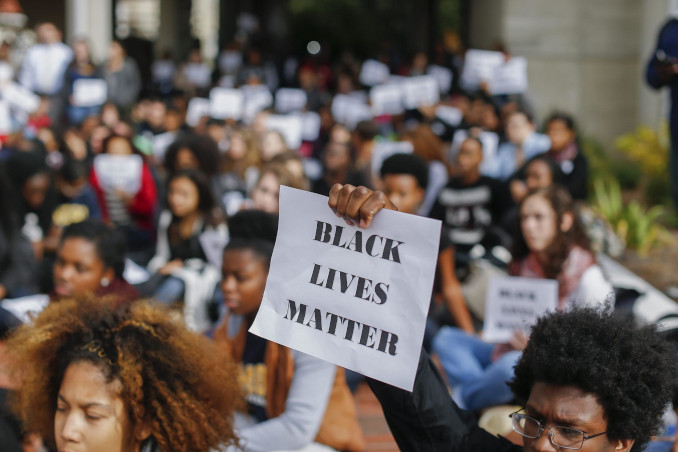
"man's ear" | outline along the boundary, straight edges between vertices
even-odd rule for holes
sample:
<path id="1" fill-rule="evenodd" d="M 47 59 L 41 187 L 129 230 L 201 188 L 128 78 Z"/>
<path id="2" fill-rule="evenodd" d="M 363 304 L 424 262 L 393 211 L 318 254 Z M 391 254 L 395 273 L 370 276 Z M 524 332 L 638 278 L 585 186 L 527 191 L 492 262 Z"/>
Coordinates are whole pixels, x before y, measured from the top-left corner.
<path id="1" fill-rule="evenodd" d="M 134 436 L 137 441 L 142 442 L 146 440 L 151 435 L 152 431 L 151 424 L 148 420 L 144 420 L 135 427 Z"/>
<path id="2" fill-rule="evenodd" d="M 620 439 L 622 440 L 618 440 L 618 443 L 615 448 L 615 451 L 622 452 L 629 452 L 633 446 L 636 440 L 632 439 Z"/>
<path id="3" fill-rule="evenodd" d="M 563 216 L 561 222 L 560 228 L 562 233 L 568 232 L 572 227 L 574 223 L 574 214 L 571 212 L 566 212 Z"/>

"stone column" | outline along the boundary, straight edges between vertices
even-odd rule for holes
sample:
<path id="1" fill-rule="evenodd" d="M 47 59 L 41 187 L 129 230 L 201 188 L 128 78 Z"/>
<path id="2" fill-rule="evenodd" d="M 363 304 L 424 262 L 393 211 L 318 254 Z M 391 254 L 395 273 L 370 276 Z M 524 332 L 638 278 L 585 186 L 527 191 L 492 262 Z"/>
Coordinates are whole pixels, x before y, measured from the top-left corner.
<path id="1" fill-rule="evenodd" d="M 112 0 L 66 0 L 66 28 L 65 32 L 66 42 L 70 43 L 74 38 L 85 37 L 89 40 L 94 60 L 98 62 L 103 62 L 106 58 L 109 45 L 113 36 L 112 29 L 113 20 L 112 13 Z"/>

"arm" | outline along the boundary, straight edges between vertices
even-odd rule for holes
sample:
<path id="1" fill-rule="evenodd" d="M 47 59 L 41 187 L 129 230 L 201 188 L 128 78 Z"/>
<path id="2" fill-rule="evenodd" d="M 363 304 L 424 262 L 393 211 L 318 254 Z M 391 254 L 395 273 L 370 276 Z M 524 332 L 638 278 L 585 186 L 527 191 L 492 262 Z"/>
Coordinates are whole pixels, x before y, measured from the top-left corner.
<path id="1" fill-rule="evenodd" d="M 308 446 L 316 436 L 325 412 L 336 373 L 336 367 L 332 364 L 302 353 L 293 351 L 295 366 L 294 374 L 283 414 L 275 418 L 245 428 L 238 432 L 245 450 L 250 451 L 295 450 Z"/>
<path id="2" fill-rule="evenodd" d="M 440 252 L 438 260 L 438 267 L 441 280 L 441 287 L 446 306 L 459 327 L 465 331 L 471 334 L 475 333 L 472 320 L 462 293 L 460 284 L 455 274 L 454 265 L 454 247 L 450 246 Z"/>
<path id="3" fill-rule="evenodd" d="M 665 64 L 659 61 L 657 54 L 663 51 L 665 54 L 665 43 L 664 38 L 670 27 L 675 26 L 678 22 L 674 19 L 672 19 L 663 26 L 658 35 L 657 43 L 650 59 L 647 64 L 645 74 L 646 82 L 651 88 L 658 89 L 670 83 L 675 79 L 676 71 L 676 64 Z"/>

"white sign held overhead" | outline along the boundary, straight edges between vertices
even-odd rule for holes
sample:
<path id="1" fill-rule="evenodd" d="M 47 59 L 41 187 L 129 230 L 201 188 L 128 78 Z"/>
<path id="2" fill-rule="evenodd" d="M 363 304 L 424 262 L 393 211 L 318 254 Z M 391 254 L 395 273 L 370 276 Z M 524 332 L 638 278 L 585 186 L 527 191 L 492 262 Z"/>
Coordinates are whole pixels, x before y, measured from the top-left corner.
<path id="1" fill-rule="evenodd" d="M 268 115 L 266 119 L 266 128 L 272 130 L 280 132 L 282 135 L 289 149 L 296 150 L 301 146 L 303 133 L 303 121 L 301 117 L 296 115 Z"/>
<path id="2" fill-rule="evenodd" d="M 210 91 L 209 104 L 209 113 L 211 117 L 218 119 L 233 119 L 238 120 L 243 117 L 244 103 L 244 95 L 242 91 L 236 89 L 216 87 Z"/>
<path id="3" fill-rule="evenodd" d="M 302 140 L 305 141 L 313 142 L 317 140 L 319 136 L 321 127 L 321 119 L 319 114 L 315 112 L 309 111 L 310 112 L 298 113 L 295 115 L 300 117 L 302 121 Z"/>
<path id="4" fill-rule="evenodd" d="M 496 68 L 493 76 L 489 83 L 489 90 L 493 95 L 514 94 L 518 94 L 526 92 L 528 88 L 527 67 L 527 60 L 522 57 L 513 57 Z"/>
<path id="5" fill-rule="evenodd" d="M 77 79 L 73 85 L 73 106 L 87 107 L 98 106 L 105 104 L 107 97 L 107 85 L 105 80 L 101 79 Z"/>
<path id="6" fill-rule="evenodd" d="M 373 115 L 371 109 L 368 104 L 354 95 L 336 94 L 333 99 L 331 108 L 332 114 L 336 121 L 341 123 L 352 129 L 361 121 L 372 119 Z"/>
<path id="7" fill-rule="evenodd" d="M 191 99 L 188 104 L 186 118 L 186 123 L 191 127 L 197 126 L 202 118 L 210 116 L 211 104 L 210 99 L 200 98 L 195 97 Z"/>
<path id="8" fill-rule="evenodd" d="M 435 78 L 438 83 L 439 87 L 440 93 L 449 93 L 452 85 L 453 78 L 453 74 L 451 70 L 447 68 L 440 66 L 436 65 L 432 65 L 427 68 L 427 73 Z"/>
<path id="9" fill-rule="evenodd" d="M 390 72 L 389 67 L 385 64 L 373 59 L 369 59 L 364 61 L 361 68 L 359 79 L 362 84 L 368 86 L 373 86 L 385 83 L 389 80 Z"/>
<path id="10" fill-rule="evenodd" d="M 141 189 L 143 162 L 141 155 L 128 155 L 98 154 L 94 159 L 94 169 L 100 185 L 106 191 L 120 190 L 133 197 Z"/>
<path id="11" fill-rule="evenodd" d="M 435 110 L 435 114 L 437 118 L 438 118 L 447 124 L 454 127 L 460 125 L 463 119 L 463 114 L 460 109 L 451 106 L 443 105 L 439 105 Z"/>
<path id="12" fill-rule="evenodd" d="M 529 336 L 530 328 L 536 323 L 537 319 L 545 314 L 556 310 L 558 298 L 558 284 L 556 280 L 515 277 L 504 277 L 500 278 L 492 278 L 489 283 L 486 298 L 486 307 L 483 334 L 483 339 L 488 342 L 497 343 L 508 343 L 515 331 L 520 331 Z"/>
<path id="13" fill-rule="evenodd" d="M 262 303 L 250 331 L 267 339 L 407 390 L 412 390 L 419 358 L 435 270 L 440 232 L 440 222 L 426 218 L 385 210 L 378 213 L 368 229 L 360 229 L 338 220 L 327 204 L 327 197 L 287 187 L 281 187 L 279 229 Z"/>
<path id="14" fill-rule="evenodd" d="M 386 115 L 397 115 L 403 113 L 403 93 L 400 84 L 391 84 L 387 84 L 374 86 L 370 91 L 370 102 L 374 116 Z"/>
<path id="15" fill-rule="evenodd" d="M 273 97 L 269 89 L 263 85 L 253 85 L 255 86 L 244 85 L 239 90 L 244 93 L 244 102 L 243 119 L 248 123 L 252 122 L 257 114 L 263 110 L 272 106 L 273 104 Z"/>
<path id="16" fill-rule="evenodd" d="M 495 70 L 505 62 L 505 55 L 500 52 L 471 49 L 466 52 L 464 60 L 464 64 L 460 82 L 463 88 L 469 90 L 474 90 L 479 88 L 482 83 L 489 83 L 494 76 Z"/>
<path id="17" fill-rule="evenodd" d="M 421 106 L 431 106 L 437 104 L 440 98 L 439 84 L 434 77 L 429 75 L 421 76 L 411 77 L 405 80 L 401 85 L 403 92 L 403 99 L 405 108 L 410 109 L 415 109 Z"/>
<path id="18" fill-rule="evenodd" d="M 287 114 L 287 113 L 303 111 L 305 109 L 307 101 L 307 96 L 305 91 L 301 89 L 289 88 L 281 88 L 276 91 L 275 100 L 275 110 L 280 113 Z"/>

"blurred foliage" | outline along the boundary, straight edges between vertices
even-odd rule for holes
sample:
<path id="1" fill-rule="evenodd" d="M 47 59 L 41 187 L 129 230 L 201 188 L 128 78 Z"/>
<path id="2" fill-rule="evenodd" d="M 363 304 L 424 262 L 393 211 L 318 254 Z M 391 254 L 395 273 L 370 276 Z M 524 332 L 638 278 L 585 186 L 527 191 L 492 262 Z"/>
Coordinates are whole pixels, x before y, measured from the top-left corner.
<path id="1" fill-rule="evenodd" d="M 646 210 L 638 201 L 634 200 L 625 204 L 622 197 L 622 190 L 619 182 L 612 178 L 593 180 L 593 192 L 592 207 L 609 222 L 616 234 L 626 243 L 628 247 L 637 251 L 641 256 L 645 256 L 655 245 L 672 243 L 673 239 L 664 226 L 656 220 L 667 212 L 665 206 L 657 205 Z"/>
<path id="2" fill-rule="evenodd" d="M 668 124 L 664 121 L 658 131 L 646 126 L 641 126 L 637 128 L 635 132 L 626 134 L 619 137 L 615 142 L 616 148 L 638 165 L 644 174 L 651 178 L 666 176 L 670 144 L 669 139 Z"/>

